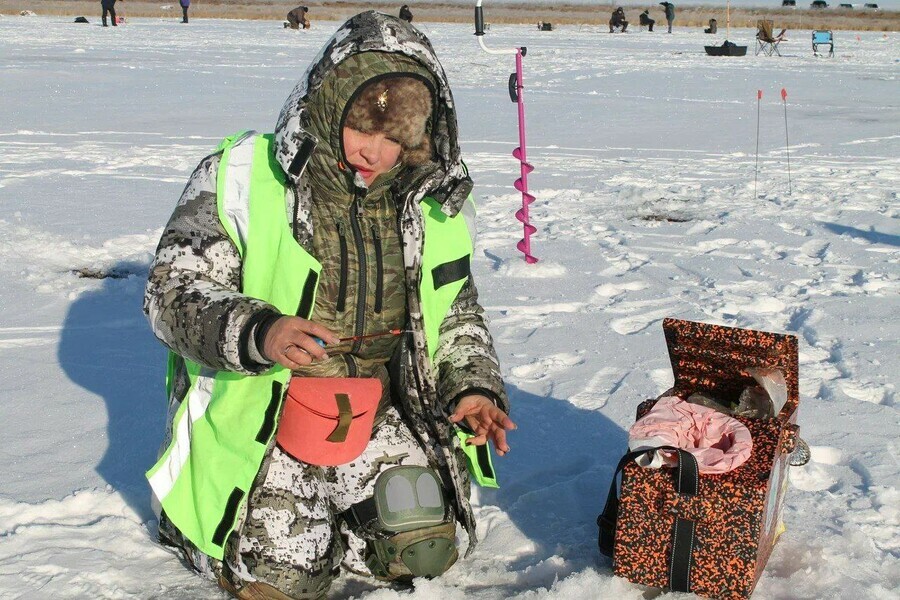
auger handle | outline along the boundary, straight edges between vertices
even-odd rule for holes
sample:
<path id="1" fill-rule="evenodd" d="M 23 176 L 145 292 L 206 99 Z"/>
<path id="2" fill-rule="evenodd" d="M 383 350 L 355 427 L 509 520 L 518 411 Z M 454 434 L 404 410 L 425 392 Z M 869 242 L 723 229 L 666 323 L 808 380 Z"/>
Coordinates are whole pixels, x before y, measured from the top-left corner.
<path id="1" fill-rule="evenodd" d="M 482 49 L 486 52 L 492 54 L 517 54 L 520 50 L 517 48 L 496 50 L 488 48 L 483 41 L 484 35 L 484 22 L 482 4 L 482 0 L 476 0 L 475 15 L 475 34 Z"/>
<path id="2" fill-rule="evenodd" d="M 478 0 L 475 9 L 475 36 L 484 36 L 484 26 L 483 9 L 481 5 L 481 0 Z"/>

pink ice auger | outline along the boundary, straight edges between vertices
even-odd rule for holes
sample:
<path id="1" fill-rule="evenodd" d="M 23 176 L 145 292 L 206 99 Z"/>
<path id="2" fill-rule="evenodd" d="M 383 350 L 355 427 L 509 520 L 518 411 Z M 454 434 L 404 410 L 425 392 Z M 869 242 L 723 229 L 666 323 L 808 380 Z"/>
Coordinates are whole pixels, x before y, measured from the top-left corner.
<path id="1" fill-rule="evenodd" d="M 523 239 L 517 243 L 517 247 L 524 255 L 525 261 L 531 265 L 539 260 L 531 254 L 530 236 L 538 230 L 529 222 L 529 205 L 535 201 L 535 197 L 529 193 L 528 188 L 527 176 L 534 170 L 534 166 L 527 162 L 526 145 L 522 58 L 526 55 L 527 49 L 523 47 L 499 50 L 489 49 L 484 42 L 484 21 L 482 5 L 482 0 L 477 0 L 475 10 L 475 34 L 482 49 L 491 54 L 515 54 L 516 71 L 510 74 L 509 81 L 509 92 L 511 101 L 517 103 L 518 111 L 518 122 L 519 146 L 513 150 L 512 155 L 520 161 L 520 176 L 514 183 L 514 187 L 522 194 L 522 208 L 516 212 L 516 217 L 523 225 Z"/>

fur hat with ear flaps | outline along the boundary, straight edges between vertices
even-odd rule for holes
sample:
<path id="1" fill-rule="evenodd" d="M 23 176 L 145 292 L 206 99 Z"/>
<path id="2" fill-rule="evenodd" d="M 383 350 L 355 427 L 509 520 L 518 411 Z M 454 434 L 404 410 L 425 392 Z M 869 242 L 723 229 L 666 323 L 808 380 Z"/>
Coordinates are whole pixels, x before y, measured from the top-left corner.
<path id="1" fill-rule="evenodd" d="M 364 86 L 354 99 L 344 123 L 346 127 L 365 133 L 380 132 L 397 141 L 402 147 L 401 160 L 405 165 L 416 166 L 426 163 L 432 159 L 432 149 L 429 128 L 432 111 L 432 94 L 424 83 L 412 77 L 396 76 L 377 80 Z"/>

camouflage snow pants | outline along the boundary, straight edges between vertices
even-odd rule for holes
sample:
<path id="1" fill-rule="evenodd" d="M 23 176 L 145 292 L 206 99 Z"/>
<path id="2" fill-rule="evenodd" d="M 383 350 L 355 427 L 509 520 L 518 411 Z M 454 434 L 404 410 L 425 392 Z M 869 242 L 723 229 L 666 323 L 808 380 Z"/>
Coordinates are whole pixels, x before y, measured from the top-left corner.
<path id="1" fill-rule="evenodd" d="M 240 598 L 279 598 L 279 595 L 240 594 L 241 588 L 273 587 L 290 598 L 307 600 L 324 597 L 342 565 L 349 570 L 366 575 L 371 574 L 365 564 L 365 543 L 334 516 L 373 495 L 375 479 L 382 471 L 397 465 L 429 466 L 426 455 L 395 408 L 391 408 L 376 429 L 363 455 L 351 463 L 335 467 L 320 467 L 297 461 L 275 446 L 265 478 L 249 495 L 245 522 L 226 552 L 225 587 L 233 587 Z"/>

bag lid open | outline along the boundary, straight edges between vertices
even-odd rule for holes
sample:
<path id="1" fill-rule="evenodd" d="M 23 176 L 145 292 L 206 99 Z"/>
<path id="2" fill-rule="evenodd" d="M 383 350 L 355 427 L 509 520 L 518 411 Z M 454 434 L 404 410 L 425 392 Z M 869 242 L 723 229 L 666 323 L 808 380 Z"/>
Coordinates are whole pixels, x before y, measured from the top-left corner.
<path id="1" fill-rule="evenodd" d="M 754 368 L 775 368 L 782 371 L 787 388 L 787 400 L 778 415 L 779 420 L 787 422 L 799 405 L 798 360 L 798 341 L 796 336 L 709 324 L 670 318 L 662 322 L 675 381 L 672 393 L 685 397 L 694 392 L 705 391 L 734 402 L 745 388 L 757 383 L 747 369 Z"/>

